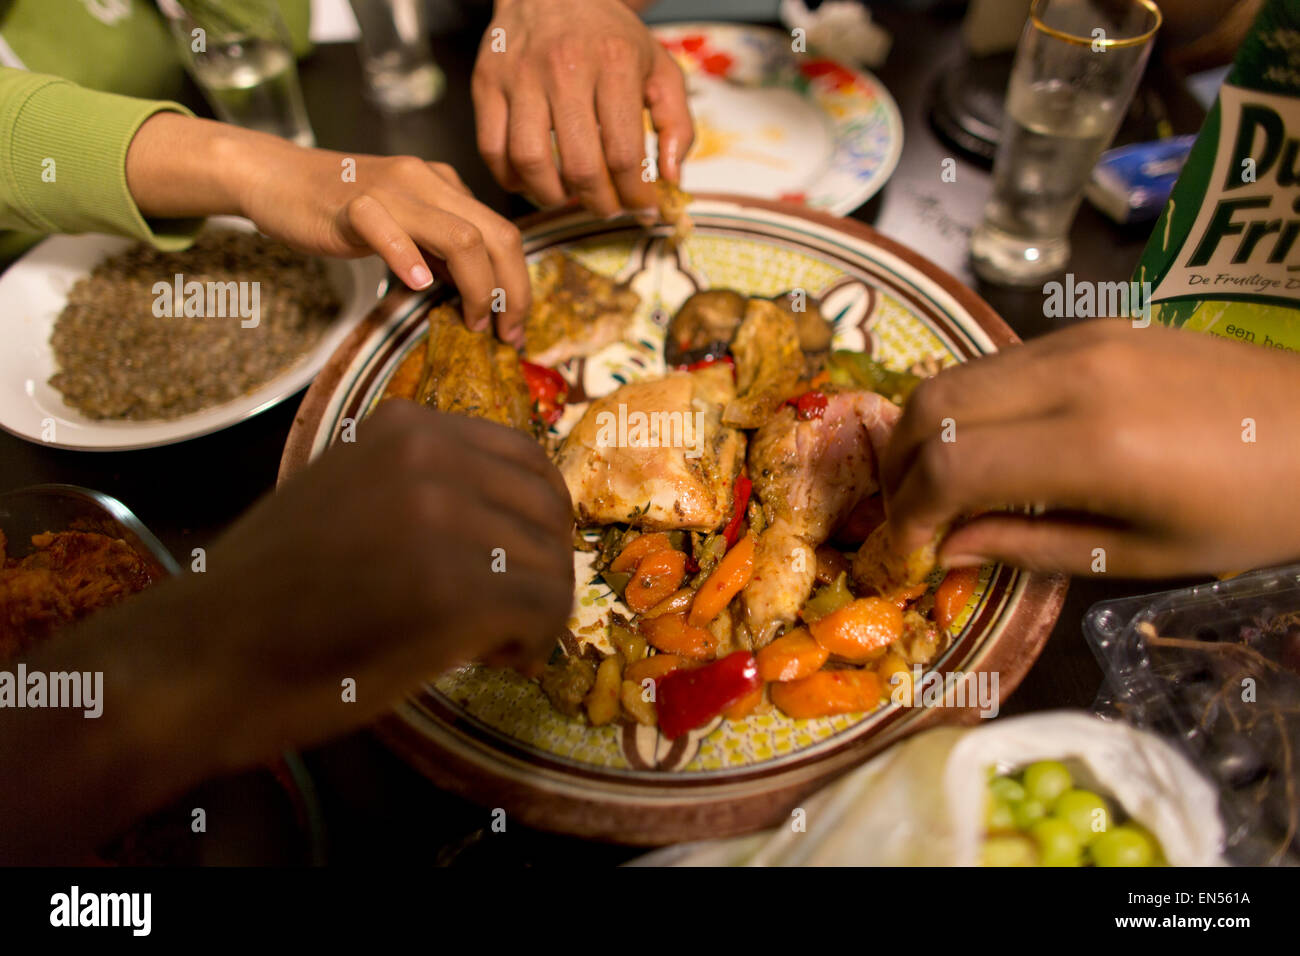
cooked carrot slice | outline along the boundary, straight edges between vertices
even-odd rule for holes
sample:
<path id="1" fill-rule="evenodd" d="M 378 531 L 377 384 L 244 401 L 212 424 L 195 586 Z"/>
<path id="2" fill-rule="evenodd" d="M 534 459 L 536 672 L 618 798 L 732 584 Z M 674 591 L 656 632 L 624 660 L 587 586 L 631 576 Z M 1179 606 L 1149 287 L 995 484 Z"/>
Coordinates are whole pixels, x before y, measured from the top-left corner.
<path id="1" fill-rule="evenodd" d="M 641 559 L 626 586 L 623 597 L 626 604 L 633 611 L 638 613 L 647 611 L 672 595 L 681 585 L 686 575 L 686 556 L 684 552 L 673 550 L 651 552 Z"/>
<path id="2" fill-rule="evenodd" d="M 760 677 L 767 682 L 786 682 L 800 679 L 818 671 L 828 659 L 830 653 L 813 638 L 806 628 L 799 628 L 779 637 L 756 653 Z"/>
<path id="3" fill-rule="evenodd" d="M 610 563 L 609 570 L 615 572 L 629 571 L 636 567 L 643 558 L 649 554 L 658 551 L 672 550 L 672 545 L 666 532 L 654 532 L 640 535 L 627 544 L 619 555 Z"/>
<path id="4" fill-rule="evenodd" d="M 814 639 L 831 654 L 851 662 L 859 663 L 871 659 L 876 651 L 888 645 L 901 636 L 903 627 L 903 613 L 897 605 L 886 599 L 878 597 L 860 598 L 808 625 Z"/>
<path id="5" fill-rule="evenodd" d="M 642 614 L 642 619 L 649 619 L 661 616 L 665 614 L 682 613 L 689 610 L 694 597 L 694 590 L 690 588 L 682 588 L 677 591 Z"/>
<path id="6" fill-rule="evenodd" d="M 670 614 L 642 621 L 640 627 L 649 642 L 658 650 L 665 653 L 698 660 L 711 659 L 716 653 L 717 641 L 708 630 L 688 624 L 685 614 Z"/>
<path id="7" fill-rule="evenodd" d="M 689 664 L 687 660 L 679 655 L 668 653 L 659 653 L 632 663 L 627 666 L 624 672 L 624 679 L 635 682 L 638 686 L 647 678 L 657 681 L 671 672 Z"/>
<path id="8" fill-rule="evenodd" d="M 773 704 L 790 718 L 803 719 L 874 710 L 881 701 L 881 686 L 878 676 L 872 671 L 853 669 L 819 671 L 800 680 L 769 685 Z"/>
<path id="9" fill-rule="evenodd" d="M 941 630 L 947 631 L 974 594 L 978 582 L 979 568 L 975 567 L 952 569 L 946 575 L 936 591 L 934 609 L 934 620 Z"/>
<path id="10" fill-rule="evenodd" d="M 763 698 L 763 689 L 762 684 L 738 700 L 723 711 L 723 717 L 732 720 L 742 720 L 755 710 Z"/>
<path id="11" fill-rule="evenodd" d="M 753 570 L 756 536 L 748 534 L 736 543 L 723 557 L 717 566 L 699 588 L 689 614 L 689 624 L 701 628 L 711 622 L 750 581 Z"/>
<path id="12" fill-rule="evenodd" d="M 902 587 L 890 593 L 889 598 L 893 603 L 902 608 L 912 601 L 922 596 L 928 588 L 927 584 L 922 583 L 915 585 Z"/>

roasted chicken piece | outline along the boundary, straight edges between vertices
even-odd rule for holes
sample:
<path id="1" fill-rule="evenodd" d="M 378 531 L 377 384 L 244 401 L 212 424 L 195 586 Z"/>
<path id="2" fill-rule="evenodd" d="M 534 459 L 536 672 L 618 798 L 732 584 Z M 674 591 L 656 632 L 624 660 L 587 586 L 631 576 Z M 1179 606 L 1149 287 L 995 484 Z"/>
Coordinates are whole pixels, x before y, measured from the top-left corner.
<path id="1" fill-rule="evenodd" d="M 890 524 L 886 520 L 876 527 L 862 544 L 853 560 L 852 575 L 855 585 L 862 591 L 872 591 L 884 595 L 892 595 L 921 586 L 936 566 L 938 546 L 947 531 L 947 527 L 940 528 L 931 540 L 921 547 L 905 555 L 899 553 L 893 540 Z"/>
<path id="2" fill-rule="evenodd" d="M 691 195 L 685 192 L 678 186 L 660 177 L 656 182 L 658 210 L 660 217 L 674 228 L 669 240 L 671 244 L 675 245 L 685 240 L 693 231 L 693 224 L 685 209 L 692 200 Z"/>
<path id="3" fill-rule="evenodd" d="M 824 355 L 830 348 L 835 328 L 825 318 L 821 312 L 819 301 L 809 296 L 797 297 L 794 292 L 788 292 L 772 299 L 778 306 L 791 315 L 795 322 L 800 347 L 808 356 Z"/>
<path id="4" fill-rule="evenodd" d="M 816 550 L 861 501 L 878 489 L 876 460 L 901 412 L 897 406 L 873 392 L 847 391 L 829 394 L 821 417 L 800 420 L 792 407 L 782 408 L 750 440 L 748 471 L 768 522 L 757 543 L 753 576 L 741 594 L 746 628 L 754 648 L 765 646 L 786 626 L 794 623 L 812 591 L 817 571 Z"/>
<path id="5" fill-rule="evenodd" d="M 798 332 L 793 316 L 770 300 L 752 298 L 747 304 L 744 318 L 736 332 L 731 349 L 736 368 L 737 397 L 728 404 L 723 415 L 723 422 L 733 427 L 758 429 L 794 393 L 805 370 L 804 356 L 800 348 Z"/>
<path id="6" fill-rule="evenodd" d="M 721 410 L 734 393 L 730 367 L 716 364 L 693 372 L 675 372 L 656 380 L 631 383 L 592 403 L 560 447 L 555 459 L 574 501 L 575 515 L 580 526 L 620 523 L 651 530 L 688 529 L 705 532 L 719 529 L 730 517 L 734 481 L 744 459 L 744 434 L 721 423 Z"/>
<path id="7" fill-rule="evenodd" d="M 792 291 L 773 298 L 777 305 L 791 315 L 795 323 L 800 347 L 805 356 L 804 377 L 811 379 L 824 368 L 831 347 L 834 331 L 833 325 L 825 319 L 815 298 L 806 295 L 798 296 Z"/>
<path id="8" fill-rule="evenodd" d="M 531 406 L 528 388 L 520 369 L 518 356 L 513 349 L 494 338 L 490 332 L 472 332 L 465 325 L 458 310 L 448 304 L 431 310 L 424 370 L 415 397 L 421 403 L 441 411 L 482 418 L 531 432 Z"/>
<path id="9" fill-rule="evenodd" d="M 555 366 L 571 358 L 590 355 L 610 344 L 623 339 L 640 300 L 630 288 L 592 271 L 570 257 L 557 252 L 549 252 L 538 262 L 532 277 L 533 304 L 524 325 L 525 355 L 530 361 L 547 366 Z"/>

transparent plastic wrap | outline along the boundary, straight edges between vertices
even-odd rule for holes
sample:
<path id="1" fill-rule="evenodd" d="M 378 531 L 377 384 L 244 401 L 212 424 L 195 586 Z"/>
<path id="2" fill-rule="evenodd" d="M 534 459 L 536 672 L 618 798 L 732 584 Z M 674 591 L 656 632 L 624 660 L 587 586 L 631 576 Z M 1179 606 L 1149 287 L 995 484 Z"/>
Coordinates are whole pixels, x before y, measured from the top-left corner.
<path id="1" fill-rule="evenodd" d="M 1300 865 L 1300 565 L 1249 573 L 1226 581 L 1094 605 L 1085 617 L 1084 632 L 1107 677 L 1096 710 L 1171 739 L 1218 789 L 1227 861 L 1240 865 Z"/>

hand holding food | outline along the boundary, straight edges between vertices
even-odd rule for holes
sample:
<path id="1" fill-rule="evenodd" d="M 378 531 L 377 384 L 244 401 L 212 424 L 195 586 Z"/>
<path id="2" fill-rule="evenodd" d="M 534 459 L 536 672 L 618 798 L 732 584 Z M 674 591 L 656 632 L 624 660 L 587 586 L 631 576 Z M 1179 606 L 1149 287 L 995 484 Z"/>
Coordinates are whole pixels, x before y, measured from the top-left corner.
<path id="1" fill-rule="evenodd" d="M 1148 576 L 1230 571 L 1284 562 L 1300 557 L 1300 502 L 1276 489 L 1292 486 L 1300 469 L 1300 360 L 1291 354 L 1158 327 L 1137 330 L 1120 321 L 1104 320 L 1071 328 L 943 373 L 921 385 L 908 404 L 882 460 L 883 484 L 899 552 L 922 548 L 942 526 L 963 515 L 1005 506 L 1044 505 L 1047 514 L 985 513 L 951 532 L 942 545 L 938 560 L 950 567 L 1000 560 L 1030 568 L 1089 573 L 1103 554 L 1107 573 Z"/>
<path id="2" fill-rule="evenodd" d="M 176 647 L 175 677 L 198 682 L 192 695 L 197 717 L 217 725 L 252 725 L 248 733 L 233 735 L 223 762 L 234 767 L 274 752 L 281 745 L 321 740 L 379 714 L 422 680 L 458 662 L 504 649 L 520 660 L 548 651 L 567 614 L 572 594 L 569 503 L 558 476 L 535 441 L 513 430 L 459 415 L 435 414 L 404 401 L 386 402 L 357 432 L 355 442 L 338 443 L 309 470 L 252 510 L 208 555 L 206 573 L 156 589 L 131 610 L 147 616 L 149 598 L 184 591 L 193 623 Z M 356 680 L 355 704 L 342 700 L 342 680 Z"/>
<path id="3" fill-rule="evenodd" d="M 528 191 L 542 205 L 556 205 L 575 195 L 592 213 L 608 217 L 622 209 L 641 211 L 656 207 L 655 178 L 679 182 L 680 164 L 694 138 L 682 73 L 634 12 L 619 0 L 498 0 L 494 19 L 483 36 L 472 82 L 479 148 L 495 177 L 507 189 Z M 644 109 L 659 137 L 658 177 L 645 177 Z"/>
<path id="4" fill-rule="evenodd" d="M 7 612 L 42 614 L 14 633 L 0 627 L 0 654 L 24 649 L 46 634 L 49 607 L 68 600 L 62 591 L 43 598 L 35 589 L 53 572 L 76 575 L 75 602 L 64 620 L 121 599 L 121 604 L 45 641 L 23 659 L 32 670 L 103 672 L 102 719 L 86 723 L 76 711 L 0 709 L 0 740 L 0 771 L 18 773 L 44 747 L 62 755 L 37 787 L 12 788 L 0 802 L 7 824 L 0 833 L 0 859 L 51 859 L 54 839 L 81 851 L 197 781 L 269 760 L 284 748 L 318 742 L 370 721 L 417 684 L 451 665 L 481 656 L 519 665 L 549 652 L 573 598 L 569 503 L 561 481 L 535 441 L 517 431 L 459 415 L 436 414 L 407 402 L 386 402 L 356 433 L 247 514 L 205 557 L 205 570 L 155 584 L 136 596 L 138 571 L 113 554 L 124 546 L 96 535 L 39 535 L 33 556 L 6 566 L 0 585 Z M 52 836 L 42 821 L 49 805 L 64 807 L 75 824 Z M 116 781 L 106 801 L 95 775 Z M 30 596 L 22 605 L 8 599 L 21 592 Z"/>
<path id="5" fill-rule="evenodd" d="M 494 317 L 503 340 L 522 345 L 522 323 L 531 295 L 519 230 L 512 223 L 475 200 L 450 166 L 410 157 L 353 155 L 299 147 L 274 136 L 170 113 L 159 113 L 143 124 L 132 141 L 126 163 L 127 182 L 143 214 L 162 218 L 237 213 L 251 219 L 263 233 L 303 252 L 344 258 L 378 254 L 408 286 L 419 290 L 434 282 L 425 253 L 441 261 L 460 292 L 468 325 L 477 331 L 488 327 Z"/>

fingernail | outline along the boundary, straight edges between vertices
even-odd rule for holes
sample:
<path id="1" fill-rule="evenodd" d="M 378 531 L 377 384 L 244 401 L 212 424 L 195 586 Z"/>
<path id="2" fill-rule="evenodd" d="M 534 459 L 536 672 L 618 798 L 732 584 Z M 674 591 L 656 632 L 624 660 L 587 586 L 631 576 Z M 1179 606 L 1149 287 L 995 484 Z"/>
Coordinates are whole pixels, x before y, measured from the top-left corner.
<path id="1" fill-rule="evenodd" d="M 433 277 L 429 268 L 422 263 L 412 268 L 409 273 L 408 284 L 415 289 L 421 290 L 431 285 L 433 281 Z"/>

